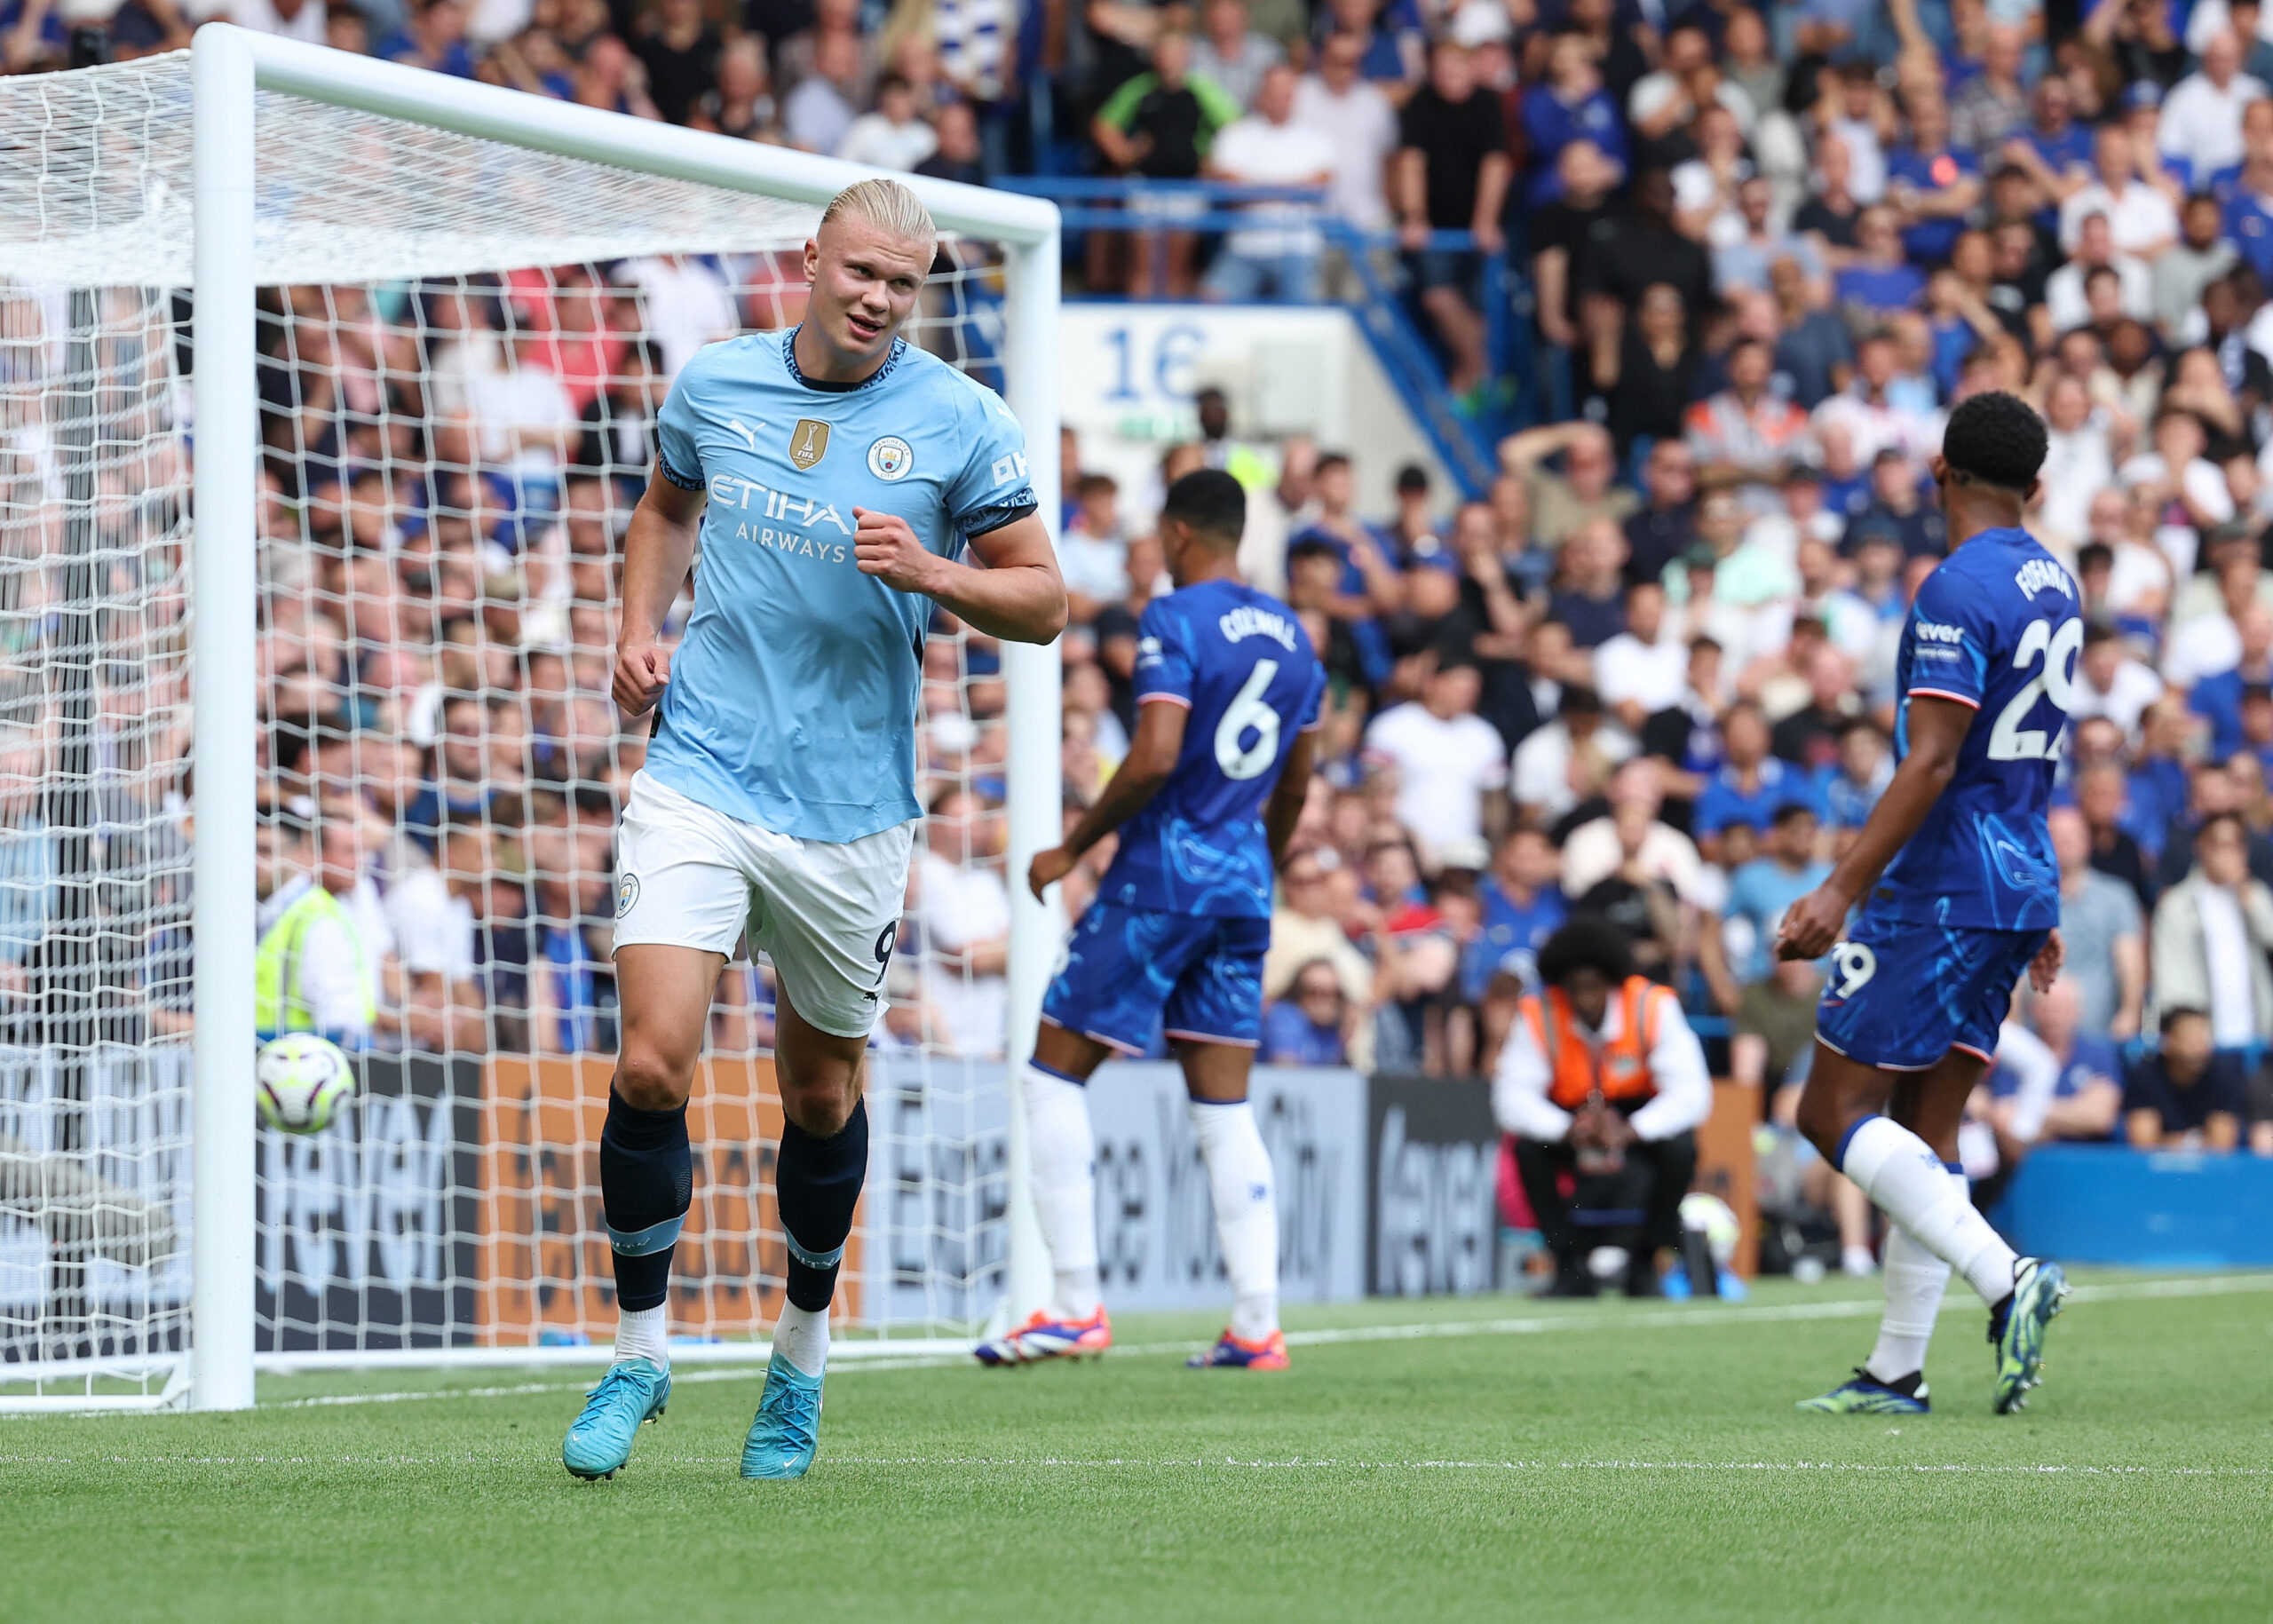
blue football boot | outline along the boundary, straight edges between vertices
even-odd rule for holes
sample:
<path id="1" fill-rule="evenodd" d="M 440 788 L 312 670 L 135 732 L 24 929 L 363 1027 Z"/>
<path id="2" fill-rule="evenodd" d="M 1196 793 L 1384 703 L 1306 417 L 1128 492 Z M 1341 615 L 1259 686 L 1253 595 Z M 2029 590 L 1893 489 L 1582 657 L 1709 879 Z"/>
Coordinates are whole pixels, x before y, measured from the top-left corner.
<path id="1" fill-rule="evenodd" d="M 2025 1406 L 2027 1391 L 2041 1383 L 2044 1334 L 2050 1320 L 2059 1313 L 2070 1288 L 2058 1264 L 2024 1257 L 2016 1264 L 2015 1293 L 2002 1305 L 2002 1318 L 1992 1317 L 1989 1338 L 1996 1351 L 1998 1364 L 1992 1407 L 1999 1415 L 2014 1413 Z"/>
<path id="2" fill-rule="evenodd" d="M 822 1403 L 822 1378 L 804 1374 L 778 1352 L 772 1357 L 763 1393 L 741 1454 L 740 1475 L 746 1479 L 796 1479 L 806 1475 L 817 1448 L 818 1422 Z"/>
<path id="3" fill-rule="evenodd" d="M 1921 1381 L 1912 1393 L 1878 1380 L 1858 1367 L 1850 1379 L 1821 1396 L 1800 1401 L 1795 1407 L 1805 1412 L 1837 1414 L 1923 1414 L 1930 1412 L 1928 1387 Z"/>
<path id="4" fill-rule="evenodd" d="M 566 1435 L 562 1450 L 563 1463 L 573 1475 L 587 1480 L 611 1478 L 628 1461 L 639 1426 L 661 1416 L 669 1398 L 669 1371 L 644 1358 L 632 1358 L 614 1363 L 595 1388 L 587 1394 L 585 1406 Z"/>

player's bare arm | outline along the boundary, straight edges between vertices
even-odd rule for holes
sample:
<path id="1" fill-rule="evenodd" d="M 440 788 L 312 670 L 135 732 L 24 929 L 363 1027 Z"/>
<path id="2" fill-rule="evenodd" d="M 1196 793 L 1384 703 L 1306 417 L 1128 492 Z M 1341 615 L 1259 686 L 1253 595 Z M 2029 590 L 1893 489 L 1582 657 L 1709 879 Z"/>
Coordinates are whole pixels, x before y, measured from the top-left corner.
<path id="1" fill-rule="evenodd" d="M 1038 853 L 1029 867 L 1028 885 L 1038 900 L 1049 885 L 1063 878 L 1091 847 L 1136 814 L 1168 782 L 1180 757 L 1189 713 L 1188 707 L 1164 698 L 1140 702 L 1137 728 L 1129 752 L 1095 804 L 1089 809 L 1064 844 Z M 1295 749 L 1303 749 L 1311 736 L 1304 734 Z"/>
<path id="2" fill-rule="evenodd" d="M 1953 774 L 1960 749 L 1977 711 L 1957 701 L 1913 694 L 1908 709 L 1909 749 L 1857 838 L 1825 882 L 1786 911 L 1776 947 L 1782 959 L 1813 959 L 1822 956 L 1841 939 L 1849 911 L 1924 821 Z"/>
<path id="3" fill-rule="evenodd" d="M 1317 733 L 1313 728 L 1299 732 L 1280 772 L 1264 812 L 1265 830 L 1274 870 L 1283 869 L 1287 860 L 1287 851 L 1305 803 L 1314 764 Z"/>
<path id="4" fill-rule="evenodd" d="M 630 520 L 625 535 L 622 615 L 612 692 L 616 703 L 630 716 L 643 715 L 656 704 L 669 679 L 669 654 L 658 642 L 662 623 L 688 574 L 695 553 L 705 492 L 685 490 L 662 476 L 659 463 Z"/>
<path id="5" fill-rule="evenodd" d="M 1065 629 L 1069 613 L 1065 591 L 1046 528 L 1039 516 L 1032 513 L 968 541 L 983 568 L 942 558 L 925 547 L 904 518 L 855 507 L 855 554 L 859 569 L 898 590 L 923 594 L 984 634 L 1018 642 L 1047 644 Z"/>

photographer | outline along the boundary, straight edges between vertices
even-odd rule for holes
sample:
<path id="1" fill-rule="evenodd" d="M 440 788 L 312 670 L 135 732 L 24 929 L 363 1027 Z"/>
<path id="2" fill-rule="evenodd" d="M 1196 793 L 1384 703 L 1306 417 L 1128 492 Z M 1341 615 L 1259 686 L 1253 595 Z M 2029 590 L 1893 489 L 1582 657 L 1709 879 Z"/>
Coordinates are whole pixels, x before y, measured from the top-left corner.
<path id="1" fill-rule="evenodd" d="M 1549 1296 L 1592 1296 L 1597 1287 L 1587 1263 L 1591 1244 L 1573 1214 L 1628 1213 L 1619 1227 L 1593 1230 L 1603 1240 L 1634 1230 L 1625 1284 L 1628 1296 L 1658 1295 L 1656 1251 L 1679 1244 L 1679 1203 L 1689 1188 L 1697 1157 L 1694 1129 L 1709 1114 L 1712 1090 L 1701 1048 L 1671 990 L 1635 973 L 1630 948 L 1621 932 L 1600 917 L 1580 915 L 1558 929 L 1539 953 L 1538 970 L 1545 992 L 1524 998 L 1499 1060 L 1493 1092 L 1494 1115 L 1512 1137 L 1518 1175 L 1558 1270 Z M 1572 1196 L 1563 1194 L 1560 1177 L 1567 1170 L 1577 1177 Z"/>

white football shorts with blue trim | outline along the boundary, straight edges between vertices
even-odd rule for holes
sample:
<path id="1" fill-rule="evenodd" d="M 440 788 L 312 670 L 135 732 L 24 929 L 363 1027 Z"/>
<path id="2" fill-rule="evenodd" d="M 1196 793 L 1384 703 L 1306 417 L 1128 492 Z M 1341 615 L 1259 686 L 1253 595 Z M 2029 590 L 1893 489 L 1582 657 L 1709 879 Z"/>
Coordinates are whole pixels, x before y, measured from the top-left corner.
<path id="1" fill-rule="evenodd" d="M 822 1031 L 846 1037 L 867 1036 L 883 1009 L 883 983 L 901 919 L 915 827 L 913 820 L 843 844 L 800 838 L 731 818 L 659 781 L 644 770 L 635 774 L 618 836 L 616 948 L 644 944 L 681 946 L 733 956 L 742 942 L 771 957 L 783 994 L 801 1018 Z"/>

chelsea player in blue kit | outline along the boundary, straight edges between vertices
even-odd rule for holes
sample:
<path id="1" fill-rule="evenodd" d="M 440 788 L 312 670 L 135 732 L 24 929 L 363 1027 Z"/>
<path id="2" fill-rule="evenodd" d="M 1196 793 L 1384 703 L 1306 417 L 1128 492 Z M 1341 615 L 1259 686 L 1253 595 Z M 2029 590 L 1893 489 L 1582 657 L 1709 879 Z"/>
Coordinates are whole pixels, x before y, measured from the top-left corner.
<path id="1" fill-rule="evenodd" d="M 1108 834 L 1120 829 L 1119 847 L 1094 901 L 1073 930 L 1059 971 L 1046 993 L 1034 1058 L 1023 1075 L 1037 1215 L 1053 1263 L 1054 1300 L 1007 1336 L 980 1344 L 977 1357 L 994 1366 L 1105 1351 L 1112 1331 L 1099 1295 L 1091 1130 L 1084 1085 L 1110 1055 L 1142 1053 L 1162 1027 L 1180 1057 L 1234 1303 L 1231 1326 L 1195 1366 L 1283 1369 L 1287 1357 L 1277 1318 L 1277 1221 L 1272 1168 L 1246 1095 L 1261 1029 L 1261 969 L 1269 941 L 1273 877 L 1299 816 L 1309 781 L 1324 672 L 1301 625 L 1286 605 L 1239 582 L 1234 559 L 1245 521 L 1245 493 L 1230 474 L 1205 470 L 1181 478 L 1167 494 L 1158 528 L 1176 590 L 1144 611 L 1133 681 L 1140 719 L 1127 757 L 1064 845 L 1035 856 L 1027 879 L 1037 898 Z"/>
<path id="2" fill-rule="evenodd" d="M 778 981 L 776 1075 L 785 1120 L 774 1174 L 788 1276 L 764 1392 L 740 1458 L 743 1477 L 800 1477 L 814 1458 L 832 1297 L 868 1159 L 863 1059 L 901 913 L 915 818 L 915 732 L 924 637 L 934 603 L 995 638 L 1047 644 L 1066 623 L 1066 598 L 1029 477 L 1021 431 L 1000 398 L 897 336 L 915 306 L 937 249 L 934 222 L 913 190 L 882 178 L 854 184 L 833 200 L 804 254 L 811 296 L 800 326 L 707 345 L 680 372 L 659 416 L 657 466 L 627 532 L 614 699 L 630 715 L 659 710 L 653 738 L 622 815 L 614 957 L 623 1028 L 599 1149 L 600 1185 L 620 1307 L 614 1361 L 565 1438 L 563 1463 L 580 1478 L 611 1477 L 670 1396 L 667 1295 L 672 1251 L 691 1202 L 692 1164 L 685 1112 L 719 975 L 741 940 L 772 956 Z M 694 611 L 676 649 L 661 645 L 659 628 L 695 564 Z"/>
<path id="3" fill-rule="evenodd" d="M 1898 646 L 1897 772 L 1856 842 L 1826 882 L 1787 910 L 1777 947 L 1783 958 L 1831 958 L 1799 1129 L 1889 1217 L 1885 1270 L 1888 1304 L 1878 1345 L 1853 1380 L 1802 1407 L 1836 1413 L 1921 1413 L 1928 1407 L 1922 1361 L 1950 1271 L 1960 1272 L 1990 1307 L 1996 1413 L 2017 1411 L 2039 1379 L 2045 1330 L 2068 1289 L 2058 1264 L 2016 1256 L 1973 1206 L 1955 1147 L 1963 1106 L 1990 1061 L 2019 977 L 2047 989 L 2061 965 L 2059 878 L 2046 819 L 2084 630 L 2074 580 L 2019 524 L 2037 494 L 2048 438 L 2044 422 L 2017 397 L 1998 392 L 1969 397 L 1952 409 L 1934 467 L 1952 551 L 1920 587 Z"/>

